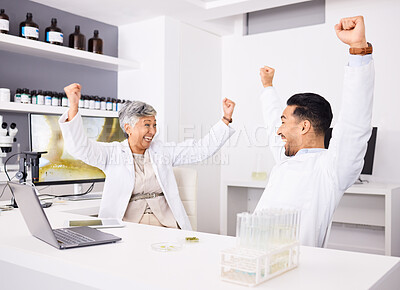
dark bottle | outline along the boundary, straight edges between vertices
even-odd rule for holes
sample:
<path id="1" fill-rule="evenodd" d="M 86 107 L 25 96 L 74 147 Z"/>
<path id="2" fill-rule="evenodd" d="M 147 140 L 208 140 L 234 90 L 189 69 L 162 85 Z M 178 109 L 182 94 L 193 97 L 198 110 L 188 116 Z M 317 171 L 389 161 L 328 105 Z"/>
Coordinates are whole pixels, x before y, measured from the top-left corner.
<path id="1" fill-rule="evenodd" d="M 98 30 L 94 30 L 94 34 L 93 38 L 90 38 L 88 42 L 88 51 L 91 52 L 101 54 L 103 54 L 103 41 L 102 39 L 98 37 L 99 33 Z"/>
<path id="2" fill-rule="evenodd" d="M 80 26 L 78 25 L 75 26 L 75 32 L 69 35 L 69 47 L 76 49 L 83 50 L 85 50 L 85 37 L 84 35 L 80 33 Z"/>
<path id="3" fill-rule="evenodd" d="M 31 104 L 37 104 L 37 94 L 36 90 L 32 90 L 31 93 Z"/>
<path id="4" fill-rule="evenodd" d="M 62 30 L 58 27 L 57 26 L 57 20 L 56 18 L 52 18 L 51 21 L 51 26 L 46 28 L 45 33 L 45 42 L 58 45 L 63 45 L 63 34 Z"/>
<path id="5" fill-rule="evenodd" d="M 36 40 L 40 39 L 39 38 L 39 27 L 36 23 L 32 21 L 32 13 L 27 13 L 26 19 L 25 21 L 20 23 L 19 36 L 22 37 L 29 39 Z"/>
<path id="6" fill-rule="evenodd" d="M 4 9 L 0 9 L 0 33 L 7 34 L 8 34 L 9 30 L 9 19 L 8 15 L 5 14 L 5 10 Z"/>

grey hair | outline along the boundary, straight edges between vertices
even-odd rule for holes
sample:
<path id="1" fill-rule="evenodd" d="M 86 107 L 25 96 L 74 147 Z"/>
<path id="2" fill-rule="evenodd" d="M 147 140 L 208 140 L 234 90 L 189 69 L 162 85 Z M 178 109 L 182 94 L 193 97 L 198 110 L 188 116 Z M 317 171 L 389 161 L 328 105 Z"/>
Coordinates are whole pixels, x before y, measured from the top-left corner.
<path id="1" fill-rule="evenodd" d="M 125 132 L 124 124 L 128 124 L 133 128 L 139 119 L 146 116 L 156 116 L 157 113 L 155 109 L 150 105 L 140 101 L 126 101 L 118 113 L 119 118 L 120 126 L 123 132 Z"/>

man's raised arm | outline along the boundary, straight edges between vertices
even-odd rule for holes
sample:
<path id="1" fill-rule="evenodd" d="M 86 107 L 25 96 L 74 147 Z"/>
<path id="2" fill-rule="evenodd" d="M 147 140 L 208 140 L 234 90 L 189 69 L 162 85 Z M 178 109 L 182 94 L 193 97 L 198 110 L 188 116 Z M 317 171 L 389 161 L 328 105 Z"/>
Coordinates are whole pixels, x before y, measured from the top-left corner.
<path id="1" fill-rule="evenodd" d="M 281 139 L 277 134 L 277 129 L 280 125 L 281 115 L 283 111 L 284 107 L 284 103 L 278 95 L 275 89 L 272 84 L 275 71 L 272 67 L 264 66 L 260 71 L 261 81 L 264 87 L 263 93 L 260 98 L 262 107 L 262 111 L 265 125 L 267 129 L 268 138 L 269 144 L 270 149 L 276 162 L 278 162 L 284 158 L 284 143 Z"/>
<path id="2" fill-rule="evenodd" d="M 345 68 L 342 105 L 337 123 L 334 127 L 330 144 L 328 151 L 336 174 L 338 187 L 342 192 L 352 185 L 359 176 L 363 166 L 363 162 L 371 132 L 372 109 L 374 85 L 374 67 L 372 57 L 372 47 L 366 42 L 364 20 L 362 16 L 341 19 L 339 23 L 335 25 L 335 30 L 338 37 L 341 41 L 350 46 L 349 64 Z"/>

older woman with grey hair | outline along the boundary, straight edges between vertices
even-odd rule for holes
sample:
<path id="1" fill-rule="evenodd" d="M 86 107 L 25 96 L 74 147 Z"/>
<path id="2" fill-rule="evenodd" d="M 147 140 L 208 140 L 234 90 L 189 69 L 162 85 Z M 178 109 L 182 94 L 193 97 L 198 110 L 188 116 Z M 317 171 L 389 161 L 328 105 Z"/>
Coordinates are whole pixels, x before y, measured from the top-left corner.
<path id="1" fill-rule="evenodd" d="M 119 112 L 120 125 L 127 136 L 127 140 L 120 142 L 105 143 L 99 142 L 93 142 L 86 137 L 82 124 L 82 120 L 78 110 L 81 88 L 80 84 L 72 84 L 64 88 L 70 103 L 70 109 L 60 117 L 59 123 L 64 139 L 65 147 L 70 154 L 90 165 L 100 168 L 106 175 L 99 215 L 102 218 L 113 218 L 122 219 L 126 221 L 174 228 L 178 227 L 187 230 L 191 230 L 191 225 L 180 198 L 172 167 L 187 164 L 199 162 L 206 159 L 216 153 L 235 131 L 228 125 L 231 121 L 235 103 L 228 99 L 223 99 L 223 107 L 224 115 L 201 140 L 190 140 L 180 143 L 164 143 L 153 139 L 157 132 L 156 121 L 156 112 L 153 107 L 143 102 L 135 101 L 128 101 Z"/>

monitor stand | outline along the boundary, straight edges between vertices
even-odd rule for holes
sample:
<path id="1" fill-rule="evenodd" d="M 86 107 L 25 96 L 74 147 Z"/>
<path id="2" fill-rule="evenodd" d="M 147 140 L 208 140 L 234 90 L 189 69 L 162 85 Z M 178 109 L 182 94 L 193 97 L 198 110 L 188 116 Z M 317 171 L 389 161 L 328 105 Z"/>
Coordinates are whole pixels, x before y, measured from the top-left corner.
<path id="1" fill-rule="evenodd" d="M 370 181 L 361 179 L 361 176 L 357 177 L 359 178 L 353 183 L 356 184 L 363 184 L 370 183 L 368 182 Z"/>
<path id="2" fill-rule="evenodd" d="M 82 194 L 82 184 L 74 184 L 74 195 L 78 195 Z"/>

